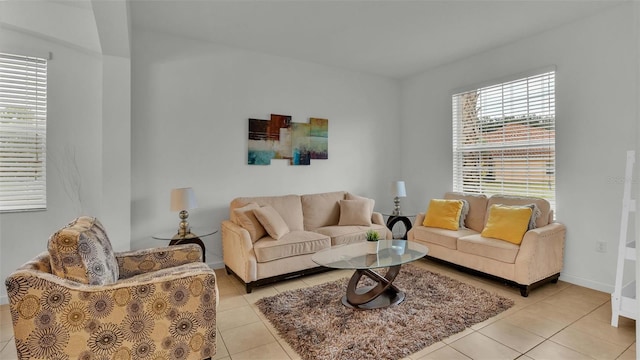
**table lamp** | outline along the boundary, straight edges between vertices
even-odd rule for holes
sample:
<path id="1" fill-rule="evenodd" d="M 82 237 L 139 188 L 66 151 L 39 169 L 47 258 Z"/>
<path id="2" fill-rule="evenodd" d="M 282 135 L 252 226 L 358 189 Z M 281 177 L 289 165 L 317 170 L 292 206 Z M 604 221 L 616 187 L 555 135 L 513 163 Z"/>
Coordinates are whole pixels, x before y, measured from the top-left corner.
<path id="1" fill-rule="evenodd" d="M 397 181 L 393 183 L 392 184 L 392 194 L 394 197 L 394 211 L 393 209 L 392 215 L 396 216 L 400 215 L 401 211 L 400 210 L 400 198 L 402 197 L 406 197 L 406 193 L 405 182 L 403 181 Z"/>
<path id="2" fill-rule="evenodd" d="M 192 209 L 197 207 L 197 203 L 195 198 L 195 194 L 192 188 L 179 188 L 171 190 L 171 195 L 170 210 L 173 212 L 179 211 L 179 217 L 181 220 L 179 227 L 177 237 L 184 237 L 191 232 L 187 219 L 189 215 L 187 210 Z"/>

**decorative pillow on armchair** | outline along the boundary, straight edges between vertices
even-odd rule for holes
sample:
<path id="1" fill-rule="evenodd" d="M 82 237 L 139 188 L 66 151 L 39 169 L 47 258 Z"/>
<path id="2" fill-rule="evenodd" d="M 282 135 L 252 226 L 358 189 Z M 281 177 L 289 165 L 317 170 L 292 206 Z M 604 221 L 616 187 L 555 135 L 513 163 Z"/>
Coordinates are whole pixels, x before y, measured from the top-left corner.
<path id="1" fill-rule="evenodd" d="M 119 270 L 116 258 L 103 226 L 95 217 L 79 217 L 68 225 L 52 235 L 49 239 L 48 248 L 51 261 L 52 273 L 60 277 L 86 284 L 95 285 L 103 285 L 117 282 L 119 275 Z"/>

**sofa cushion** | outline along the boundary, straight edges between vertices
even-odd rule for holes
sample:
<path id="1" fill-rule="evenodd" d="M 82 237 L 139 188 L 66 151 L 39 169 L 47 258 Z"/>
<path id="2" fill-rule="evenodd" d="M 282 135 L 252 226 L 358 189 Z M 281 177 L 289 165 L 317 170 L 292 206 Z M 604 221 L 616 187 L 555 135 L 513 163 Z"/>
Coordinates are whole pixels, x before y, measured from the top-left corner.
<path id="1" fill-rule="evenodd" d="M 383 239 L 387 233 L 387 229 L 385 225 L 373 224 L 370 226 L 337 226 L 339 225 L 325 227 L 314 230 L 316 232 L 330 237 L 332 246 L 344 244 L 349 244 L 366 240 L 366 232 L 371 229 L 376 230 L 381 235 L 381 239 Z"/>
<path id="2" fill-rule="evenodd" d="M 511 206 L 522 205 L 535 204 L 540 211 L 540 215 L 536 218 L 536 227 L 539 228 L 547 225 L 552 222 L 553 216 L 550 204 L 547 200 L 541 198 L 533 197 L 514 196 L 504 195 L 495 195 L 488 199 L 487 209 L 494 204 L 513 205 Z M 488 212 L 485 216 L 485 223 L 488 219 Z"/>
<path id="3" fill-rule="evenodd" d="M 426 242 L 435 244 L 454 250 L 457 248 L 457 239 L 461 237 L 478 233 L 472 229 L 460 228 L 457 230 L 450 230 L 432 227 L 428 227 L 417 225 L 412 228 L 414 239 L 422 242 Z"/>
<path id="4" fill-rule="evenodd" d="M 339 223 L 340 214 L 339 201 L 345 198 L 345 191 L 340 191 L 338 192 L 332 192 L 302 195 L 301 199 L 304 229 L 310 231 L 320 227 L 335 225 Z"/>
<path id="5" fill-rule="evenodd" d="M 340 216 L 338 225 L 342 226 L 349 225 L 353 225 L 370 226 L 373 209 L 369 200 L 364 199 L 362 200 L 339 200 Z"/>
<path id="6" fill-rule="evenodd" d="M 262 225 L 268 234 L 274 239 L 278 240 L 285 235 L 291 231 L 283 219 L 277 211 L 273 207 L 269 206 L 265 206 L 253 210 L 256 217 Z"/>
<path id="7" fill-rule="evenodd" d="M 431 199 L 427 210 L 423 224 L 424 226 L 433 227 L 451 230 L 458 230 L 461 213 L 464 203 L 460 200 Z"/>
<path id="8" fill-rule="evenodd" d="M 95 217 L 79 217 L 65 227 L 55 233 L 49 238 L 48 245 L 52 273 L 60 277 L 85 284 L 96 285 L 103 285 L 115 283 L 120 275 L 117 261 L 111 245 L 103 226 Z"/>
<path id="9" fill-rule="evenodd" d="M 282 218 L 288 226 L 291 231 L 303 230 L 303 215 L 300 196 L 296 195 L 284 195 L 282 196 L 248 197 L 235 198 L 230 204 L 230 220 L 239 225 L 240 225 L 233 210 L 239 207 L 242 207 L 252 202 L 256 203 L 260 206 L 272 206 Z"/>
<path id="10" fill-rule="evenodd" d="M 512 243 L 496 239 L 482 237 L 480 234 L 471 235 L 462 237 L 457 240 L 457 247 L 458 251 L 496 260 L 506 263 L 514 264 L 520 247 Z"/>
<path id="11" fill-rule="evenodd" d="M 252 242 L 254 242 L 263 237 L 267 234 L 266 230 L 255 216 L 254 210 L 261 208 L 255 203 L 251 203 L 241 208 L 236 208 L 234 211 L 239 225 L 248 231 Z"/>
<path id="12" fill-rule="evenodd" d="M 370 205 L 370 207 L 372 210 L 372 212 L 375 207 L 375 200 L 370 198 L 360 196 L 347 192 L 345 196 L 345 200 L 364 200 L 369 201 Z"/>
<path id="13" fill-rule="evenodd" d="M 521 243 L 525 233 L 528 229 L 529 223 L 532 217 L 532 208 L 528 206 L 509 206 L 498 204 L 492 204 L 489 210 L 489 216 L 486 224 L 481 234 L 485 238 L 494 238 L 507 241 L 517 245 Z"/>
<path id="14" fill-rule="evenodd" d="M 467 201 L 469 205 L 469 210 L 465 220 L 465 226 L 470 229 L 481 232 L 484 226 L 488 200 L 486 196 L 482 194 L 473 194 L 453 192 L 446 192 L 444 198 L 445 199 L 456 199 L 461 200 L 463 199 Z"/>
<path id="15" fill-rule="evenodd" d="M 329 237 L 318 233 L 305 231 L 292 231 L 283 236 L 278 240 L 266 237 L 257 241 L 254 246 L 257 261 L 261 263 L 289 257 L 308 254 L 312 254 L 320 250 L 331 247 L 331 241 Z"/>

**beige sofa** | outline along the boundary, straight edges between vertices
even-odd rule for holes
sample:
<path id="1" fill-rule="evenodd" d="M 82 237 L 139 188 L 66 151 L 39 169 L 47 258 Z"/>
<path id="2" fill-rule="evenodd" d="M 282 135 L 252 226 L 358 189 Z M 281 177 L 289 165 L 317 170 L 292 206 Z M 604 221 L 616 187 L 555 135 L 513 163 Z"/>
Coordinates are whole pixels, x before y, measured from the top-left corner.
<path id="1" fill-rule="evenodd" d="M 557 282 L 563 266 L 563 256 L 566 226 L 553 221 L 553 212 L 545 199 L 496 195 L 489 198 L 483 195 L 474 195 L 449 192 L 445 194 L 444 199 L 465 199 L 469 205 L 469 210 L 465 220 L 465 227 L 455 231 L 438 228 L 423 226 L 425 214 L 421 213 L 416 217 L 415 224 L 408 233 L 408 240 L 419 242 L 429 247 L 429 257 L 438 259 L 500 278 L 516 284 L 519 288 L 522 296 L 527 297 L 530 289 L 547 281 Z M 488 210 L 493 204 L 514 205 L 523 205 L 536 204 L 540 212 L 536 222 L 536 227 L 526 232 L 520 245 L 497 239 L 484 237 L 480 235 L 488 219 Z"/>
<path id="2" fill-rule="evenodd" d="M 296 276 L 328 270 L 314 263 L 311 258 L 315 252 L 332 246 L 365 240 L 365 234 L 370 229 L 375 229 L 383 238 L 392 239 L 391 230 L 386 228 L 382 215 L 373 211 L 374 200 L 364 198 L 342 191 L 325 193 L 263 197 L 239 197 L 230 202 L 229 219 L 222 222 L 222 236 L 223 258 L 227 272 L 234 274 L 245 283 L 247 293 L 250 293 L 253 287 Z M 285 231 L 281 231 L 277 240 L 264 231 L 259 220 L 255 218 L 256 208 L 265 209 L 269 207 L 276 210 L 286 225 Z"/>

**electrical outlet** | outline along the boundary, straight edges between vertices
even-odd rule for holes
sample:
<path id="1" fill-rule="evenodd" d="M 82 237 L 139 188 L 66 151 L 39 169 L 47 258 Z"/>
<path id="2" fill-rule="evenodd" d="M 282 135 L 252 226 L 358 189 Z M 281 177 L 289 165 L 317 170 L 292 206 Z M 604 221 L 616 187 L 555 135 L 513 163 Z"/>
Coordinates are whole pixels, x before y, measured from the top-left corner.
<path id="1" fill-rule="evenodd" d="M 596 244 L 596 251 L 598 252 L 605 253 L 607 250 L 607 243 L 602 241 L 597 241 Z"/>

